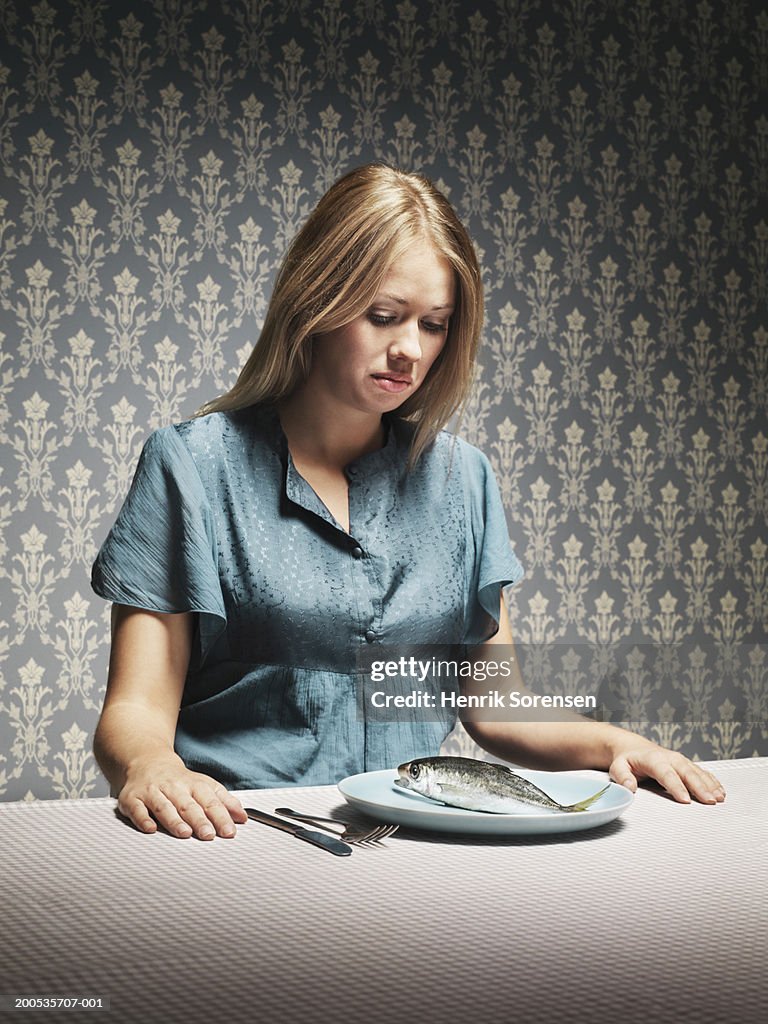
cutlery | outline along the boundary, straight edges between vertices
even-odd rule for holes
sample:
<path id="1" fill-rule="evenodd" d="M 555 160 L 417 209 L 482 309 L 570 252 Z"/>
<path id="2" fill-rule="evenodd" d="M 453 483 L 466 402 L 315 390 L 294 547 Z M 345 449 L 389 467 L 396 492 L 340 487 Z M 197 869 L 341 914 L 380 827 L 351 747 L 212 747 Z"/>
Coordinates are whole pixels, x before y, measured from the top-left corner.
<path id="1" fill-rule="evenodd" d="M 338 839 L 319 832 L 312 831 L 292 822 L 286 821 L 265 812 L 252 808 L 245 808 L 246 815 L 251 819 L 284 831 L 302 840 L 319 847 L 337 856 L 349 856 L 352 852 L 351 847 Z"/>
<path id="2" fill-rule="evenodd" d="M 300 821 L 312 824 L 340 837 L 342 841 L 353 844 L 377 843 L 398 831 L 399 825 L 380 825 L 369 827 L 365 829 L 356 829 L 344 822 L 334 818 L 327 818 L 300 813 L 288 808 L 283 807 L 275 809 L 275 813 Z M 328 828 L 331 823 L 340 826 L 341 830 Z"/>

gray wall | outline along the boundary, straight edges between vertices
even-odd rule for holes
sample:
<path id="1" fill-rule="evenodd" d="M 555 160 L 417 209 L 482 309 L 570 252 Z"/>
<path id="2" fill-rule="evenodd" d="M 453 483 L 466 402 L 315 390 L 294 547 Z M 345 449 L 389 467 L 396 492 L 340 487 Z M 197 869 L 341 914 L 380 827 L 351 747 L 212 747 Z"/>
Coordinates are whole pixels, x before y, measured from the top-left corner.
<path id="1" fill-rule="evenodd" d="M 327 185 L 350 166 L 379 157 L 436 178 L 464 217 L 482 253 L 488 297 L 482 372 L 461 432 L 491 456 L 505 497 L 511 536 L 528 574 L 513 596 L 513 628 L 542 671 L 576 688 L 600 670 L 616 717 L 700 757 L 766 754 L 768 420 L 768 10 L 745 1 L 595 0 L 399 3 L 291 0 L 42 3 L 1 6 L 0 144 L 2 148 L 0 294 L 0 552 L 0 799 L 106 794 L 89 746 L 105 686 L 109 608 L 89 591 L 89 566 L 122 500 L 146 435 L 227 388 L 256 338 L 275 269 L 288 239 Z"/>

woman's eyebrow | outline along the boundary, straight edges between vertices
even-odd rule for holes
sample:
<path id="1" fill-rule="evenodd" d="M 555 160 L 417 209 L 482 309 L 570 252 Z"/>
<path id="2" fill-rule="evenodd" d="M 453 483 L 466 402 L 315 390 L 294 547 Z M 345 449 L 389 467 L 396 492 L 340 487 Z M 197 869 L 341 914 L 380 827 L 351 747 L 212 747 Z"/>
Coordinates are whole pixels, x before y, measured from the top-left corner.
<path id="1" fill-rule="evenodd" d="M 390 299 L 401 305 L 408 305 L 408 300 L 389 293 L 386 293 L 381 297 Z M 453 309 L 452 303 L 443 303 L 445 304 L 437 305 L 431 308 L 431 311 L 436 311 L 446 309 Z"/>

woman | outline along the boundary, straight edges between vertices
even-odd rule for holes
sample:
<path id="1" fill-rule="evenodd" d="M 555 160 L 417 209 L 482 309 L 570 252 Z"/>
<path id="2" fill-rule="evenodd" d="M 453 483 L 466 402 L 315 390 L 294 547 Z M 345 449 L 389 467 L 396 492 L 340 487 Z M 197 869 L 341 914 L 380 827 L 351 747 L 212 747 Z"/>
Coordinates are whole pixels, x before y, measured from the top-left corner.
<path id="1" fill-rule="evenodd" d="M 501 588 L 520 579 L 523 571 L 511 550 L 498 490 L 484 455 L 440 429 L 460 406 L 470 384 L 482 319 L 482 281 L 471 241 L 446 199 L 425 178 L 372 164 L 348 173 L 329 190 L 294 241 L 278 276 L 260 339 L 232 390 L 191 420 L 153 432 L 144 447 L 130 493 L 92 568 L 94 591 L 114 603 L 109 681 L 93 749 L 123 812 L 141 831 L 155 831 L 158 822 L 176 837 L 231 837 L 246 814 L 229 789 L 326 784 L 348 775 L 435 753 L 455 722 L 451 716 L 384 722 L 371 719 L 360 699 L 356 652 L 385 650 L 387 644 L 461 644 L 482 657 L 512 642 Z M 655 778 L 678 800 L 718 801 L 724 794 L 717 780 L 682 757 L 621 729 L 576 718 L 572 723 L 467 723 L 472 735 L 489 750 L 515 761 L 551 768 L 601 767 L 632 789 L 643 775 Z"/>

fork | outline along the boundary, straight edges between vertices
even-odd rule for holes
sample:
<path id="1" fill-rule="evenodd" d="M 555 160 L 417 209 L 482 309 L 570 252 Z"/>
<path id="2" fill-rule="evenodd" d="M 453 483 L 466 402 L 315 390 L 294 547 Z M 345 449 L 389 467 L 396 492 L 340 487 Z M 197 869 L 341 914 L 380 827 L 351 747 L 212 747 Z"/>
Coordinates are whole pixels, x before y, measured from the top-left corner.
<path id="1" fill-rule="evenodd" d="M 284 807 L 275 809 L 275 813 L 299 821 L 311 823 L 324 830 L 336 835 L 344 842 L 356 845 L 376 844 L 395 833 L 400 826 L 390 824 L 370 827 L 366 829 L 356 829 L 352 826 L 335 818 L 319 817 L 300 813 Z M 342 826 L 342 830 L 330 828 L 330 824 Z"/>

